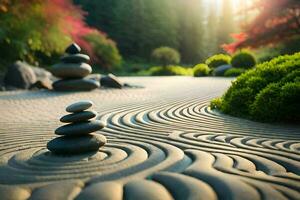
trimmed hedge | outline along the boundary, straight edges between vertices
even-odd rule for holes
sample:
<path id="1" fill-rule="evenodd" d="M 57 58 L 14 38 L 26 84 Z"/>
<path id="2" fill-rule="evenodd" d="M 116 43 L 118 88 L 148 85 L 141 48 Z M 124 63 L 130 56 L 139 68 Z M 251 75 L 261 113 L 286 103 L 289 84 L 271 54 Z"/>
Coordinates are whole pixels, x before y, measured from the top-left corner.
<path id="1" fill-rule="evenodd" d="M 231 65 L 235 68 L 241 68 L 248 69 L 254 67 L 256 64 L 256 60 L 253 54 L 248 51 L 244 50 L 243 50 L 233 55 L 231 62 Z"/>
<path id="2" fill-rule="evenodd" d="M 176 64 L 180 63 L 180 53 L 175 49 L 168 47 L 160 47 L 155 49 L 154 49 L 151 56 L 152 56 L 153 61 L 158 64 L 165 66 L 169 65 Z"/>
<path id="3" fill-rule="evenodd" d="M 205 64 L 207 64 L 210 68 L 214 68 L 218 67 L 222 65 L 225 65 L 230 64 L 231 60 L 231 57 L 229 55 L 221 54 L 216 54 L 218 55 L 214 55 L 208 58 L 205 62 Z"/>
<path id="4" fill-rule="evenodd" d="M 267 122 L 283 121 L 300 122 L 300 53 L 292 55 L 281 56 L 259 65 L 255 68 L 247 71 L 236 79 L 226 93 L 221 98 L 211 102 L 211 107 L 216 108 L 225 113 L 240 117 L 244 117 L 260 121 Z"/>
<path id="5" fill-rule="evenodd" d="M 193 72 L 194 77 L 198 77 L 205 76 L 209 75 L 210 71 L 210 68 L 205 64 L 199 64 L 195 66 L 194 65 Z"/>
<path id="6" fill-rule="evenodd" d="M 193 69 L 191 68 L 187 68 L 179 66 L 167 66 L 165 67 L 160 66 L 156 67 L 152 67 L 148 70 L 150 75 L 155 76 L 173 76 L 177 75 L 184 76 L 189 76 L 193 75 Z"/>
<path id="7" fill-rule="evenodd" d="M 245 69 L 239 68 L 230 68 L 232 69 L 228 69 L 224 74 L 224 76 L 229 77 L 235 77 L 240 75 L 245 72 Z"/>

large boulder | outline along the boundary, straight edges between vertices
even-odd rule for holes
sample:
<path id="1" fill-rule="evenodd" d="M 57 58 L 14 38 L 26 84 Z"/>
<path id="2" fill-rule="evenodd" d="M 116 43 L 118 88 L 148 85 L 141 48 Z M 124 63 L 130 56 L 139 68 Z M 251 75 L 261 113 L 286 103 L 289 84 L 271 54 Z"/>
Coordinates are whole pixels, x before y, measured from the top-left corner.
<path id="1" fill-rule="evenodd" d="M 31 67 L 31 66 L 24 62 L 18 61 L 15 62 L 15 63 L 8 67 L 8 69 L 4 77 L 4 84 L 7 86 L 12 86 L 18 88 L 24 89 L 28 89 L 32 84 L 36 82 L 37 79 L 35 74 Z"/>
<path id="2" fill-rule="evenodd" d="M 37 80 L 52 79 L 52 75 L 51 72 L 50 72 L 45 69 L 38 67 L 31 66 L 32 69 L 36 76 Z"/>
<path id="3" fill-rule="evenodd" d="M 214 69 L 213 74 L 215 76 L 224 76 L 225 72 L 233 67 L 230 65 L 222 65 Z"/>

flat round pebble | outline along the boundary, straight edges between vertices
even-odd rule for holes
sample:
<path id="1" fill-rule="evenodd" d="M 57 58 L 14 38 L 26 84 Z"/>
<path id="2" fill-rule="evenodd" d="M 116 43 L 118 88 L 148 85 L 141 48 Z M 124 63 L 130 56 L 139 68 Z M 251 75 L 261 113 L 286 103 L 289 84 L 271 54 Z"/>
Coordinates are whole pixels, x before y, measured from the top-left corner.
<path id="1" fill-rule="evenodd" d="M 85 153 L 93 151 L 98 151 L 98 149 L 104 145 L 107 141 L 105 136 L 98 134 L 89 134 L 89 135 L 70 137 L 64 136 L 56 138 L 47 143 L 47 149 L 56 154 L 78 154 Z"/>
<path id="2" fill-rule="evenodd" d="M 55 134 L 59 135 L 70 136 L 86 135 L 86 134 L 94 132 L 99 130 L 105 127 L 105 124 L 101 121 L 97 120 L 93 120 L 93 121 L 82 122 L 65 125 L 60 127 L 55 130 Z"/>
<path id="3" fill-rule="evenodd" d="M 94 105 L 92 101 L 86 100 L 81 100 L 83 101 L 79 101 L 69 105 L 69 106 L 66 107 L 66 111 L 68 112 L 75 113 L 73 112 L 78 112 L 86 110 Z"/>
<path id="4" fill-rule="evenodd" d="M 82 54 L 73 54 L 69 55 L 66 55 L 62 57 L 61 56 L 61 61 L 65 63 L 76 63 L 87 62 L 91 59 L 90 58 L 88 55 Z"/>
<path id="5" fill-rule="evenodd" d="M 81 78 L 85 77 L 91 73 L 92 72 L 92 68 L 89 64 L 83 63 L 59 63 L 52 66 L 51 71 L 54 76 L 61 78 Z"/>
<path id="6" fill-rule="evenodd" d="M 83 78 L 85 79 L 68 79 L 55 81 L 52 85 L 55 91 L 90 91 L 96 89 L 100 87 L 100 85 L 99 81 Z"/>
<path id="7" fill-rule="evenodd" d="M 66 115 L 60 118 L 60 121 L 66 123 L 83 122 L 93 118 L 97 116 L 97 112 L 95 111 L 81 111 L 83 112 L 79 112 L 72 114 Z"/>

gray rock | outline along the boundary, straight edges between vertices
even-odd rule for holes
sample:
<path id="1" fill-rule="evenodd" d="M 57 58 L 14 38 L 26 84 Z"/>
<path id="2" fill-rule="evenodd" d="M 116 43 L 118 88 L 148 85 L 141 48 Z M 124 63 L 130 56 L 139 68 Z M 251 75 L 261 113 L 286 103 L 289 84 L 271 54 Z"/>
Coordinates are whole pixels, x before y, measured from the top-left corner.
<path id="1" fill-rule="evenodd" d="M 93 121 L 82 122 L 70 124 L 65 125 L 60 127 L 55 130 L 55 134 L 59 135 L 70 136 L 86 135 L 89 133 L 91 133 L 99 130 L 105 127 L 105 124 L 101 121 L 97 120 L 93 120 Z"/>
<path id="2" fill-rule="evenodd" d="M 91 101 L 87 100 L 83 100 L 78 102 L 73 103 L 66 107 L 66 111 L 68 112 L 75 113 L 73 112 L 78 112 L 86 110 L 94 105 L 95 104 Z"/>
<path id="3" fill-rule="evenodd" d="M 69 54 L 75 54 L 80 53 L 81 49 L 80 46 L 75 43 L 72 43 L 71 45 L 66 48 L 65 52 Z"/>
<path id="4" fill-rule="evenodd" d="M 84 78 L 89 79 L 91 79 L 99 82 L 100 84 L 100 80 L 102 76 L 101 74 L 91 74 L 86 77 Z"/>
<path id="5" fill-rule="evenodd" d="M 50 79 L 51 79 L 52 75 L 51 72 L 50 72 L 45 69 L 38 67 L 31 66 L 31 68 L 35 74 L 37 79 L 37 80 Z"/>
<path id="6" fill-rule="evenodd" d="M 122 88 L 123 84 L 120 82 L 116 76 L 112 74 L 108 74 L 108 75 L 101 78 L 100 81 L 101 86 L 112 88 L 120 88 L 118 89 Z"/>
<path id="7" fill-rule="evenodd" d="M 84 111 L 76 113 L 63 116 L 60 120 L 62 122 L 66 123 L 83 122 L 93 118 L 97 116 L 97 112 L 93 111 Z"/>
<path id="8" fill-rule="evenodd" d="M 87 62 L 91 59 L 90 58 L 88 55 L 82 54 L 69 54 L 71 55 L 66 55 L 62 57 L 61 56 L 61 61 L 65 63 L 76 63 Z"/>
<path id="9" fill-rule="evenodd" d="M 53 86 L 54 90 L 59 91 L 88 91 L 93 90 L 100 87 L 100 86 L 99 82 L 94 80 L 88 79 L 70 79 L 66 80 L 59 80 L 54 82 L 52 86 Z"/>
<path id="10" fill-rule="evenodd" d="M 44 89 L 51 90 L 52 88 L 52 81 L 50 79 L 44 78 L 46 79 L 36 81 L 35 83 L 31 85 L 29 89 Z"/>
<path id="11" fill-rule="evenodd" d="M 89 135 L 70 137 L 64 136 L 56 138 L 47 143 L 47 147 L 52 153 L 59 154 L 76 154 L 85 153 L 93 151 L 98 151 L 99 148 L 103 146 L 106 142 L 107 141 L 105 136 L 98 134 L 99 135 L 93 134 L 89 134 Z"/>
<path id="12" fill-rule="evenodd" d="M 8 71 L 6 73 L 4 77 L 4 84 L 7 86 L 12 86 L 18 88 L 24 89 L 28 89 L 32 84 L 36 82 L 36 76 L 31 67 L 27 63 L 19 61 L 16 61 L 15 63 L 8 67 Z"/>
<path id="13" fill-rule="evenodd" d="M 227 70 L 232 68 L 232 66 L 230 65 L 222 65 L 214 69 L 213 74 L 215 76 L 223 76 L 224 74 Z"/>
<path id="14" fill-rule="evenodd" d="M 92 72 L 92 70 L 91 66 L 85 63 L 58 63 L 52 67 L 51 71 L 54 76 L 62 78 L 82 78 L 88 75 Z"/>

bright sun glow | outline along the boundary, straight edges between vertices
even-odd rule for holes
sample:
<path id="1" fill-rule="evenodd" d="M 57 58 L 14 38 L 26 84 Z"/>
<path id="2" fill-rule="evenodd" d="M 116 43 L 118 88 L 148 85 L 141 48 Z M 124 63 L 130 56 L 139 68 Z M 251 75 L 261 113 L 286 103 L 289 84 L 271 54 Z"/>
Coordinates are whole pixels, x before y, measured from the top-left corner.
<path id="1" fill-rule="evenodd" d="M 243 7 L 245 8 L 251 5 L 255 0 L 231 0 L 233 4 L 234 8 L 238 10 L 243 8 Z M 209 2 L 214 3 L 216 4 L 219 9 L 221 7 L 224 0 L 208 0 Z"/>

